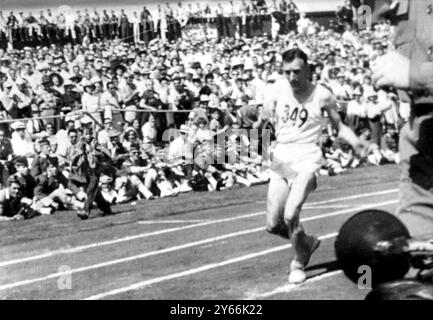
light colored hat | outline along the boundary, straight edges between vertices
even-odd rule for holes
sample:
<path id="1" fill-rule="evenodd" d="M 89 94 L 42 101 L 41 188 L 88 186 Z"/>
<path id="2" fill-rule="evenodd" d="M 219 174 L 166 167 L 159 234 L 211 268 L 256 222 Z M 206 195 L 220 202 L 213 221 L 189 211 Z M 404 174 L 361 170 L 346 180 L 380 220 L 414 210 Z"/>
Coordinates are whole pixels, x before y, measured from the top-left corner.
<path id="1" fill-rule="evenodd" d="M 94 86 L 94 83 L 90 80 L 83 80 L 81 84 L 83 88 L 88 87 Z"/>
<path id="2" fill-rule="evenodd" d="M 265 53 L 266 55 L 270 53 L 276 53 L 276 50 L 274 48 L 271 48 L 267 49 Z"/>
<path id="3" fill-rule="evenodd" d="M 70 79 L 66 79 L 64 83 L 64 87 L 69 86 L 75 86 L 75 82 L 74 84 Z"/>
<path id="4" fill-rule="evenodd" d="M 100 183 L 104 184 L 108 184 L 112 182 L 114 180 L 109 176 L 105 175 L 101 175 L 100 180 L 99 178 Z"/>
<path id="5" fill-rule="evenodd" d="M 178 130 L 182 133 L 187 133 L 189 132 L 189 128 L 185 125 L 181 125 L 180 130 Z"/>
<path id="6" fill-rule="evenodd" d="M 25 80 L 21 78 L 18 78 L 15 82 L 16 85 L 21 85 L 25 84 Z"/>
<path id="7" fill-rule="evenodd" d="M 156 38 L 156 39 L 151 40 L 148 44 L 149 47 L 153 46 L 157 46 L 159 43 L 159 39 Z"/>
<path id="8" fill-rule="evenodd" d="M 87 126 L 85 125 L 89 125 L 93 123 L 93 120 L 88 116 L 83 116 L 80 120 L 81 124 Z"/>
<path id="9" fill-rule="evenodd" d="M 210 101 L 210 97 L 207 95 L 203 94 L 201 95 L 200 96 L 200 102 L 208 102 Z"/>
<path id="10" fill-rule="evenodd" d="M 271 74 L 267 79 L 268 82 L 274 82 L 278 80 L 278 76 L 275 74 Z"/>
<path id="11" fill-rule="evenodd" d="M 263 47 L 259 44 L 255 44 L 257 45 L 254 45 L 252 49 L 255 51 L 256 50 L 261 50 L 262 48 Z"/>
<path id="12" fill-rule="evenodd" d="M 19 121 L 15 121 L 17 122 L 12 123 L 11 127 L 13 130 L 26 129 L 26 127 L 24 123 Z"/>
<path id="13" fill-rule="evenodd" d="M 4 85 L 5 88 L 10 88 L 14 86 L 14 83 L 11 81 L 7 81 Z"/>
<path id="14" fill-rule="evenodd" d="M 49 63 L 44 62 L 40 64 L 39 64 L 37 68 L 38 71 L 49 70 L 50 68 L 48 64 Z"/>
<path id="15" fill-rule="evenodd" d="M 194 74 L 192 75 L 196 74 L 195 70 L 191 68 L 187 68 L 185 71 L 185 73 L 190 74 Z"/>
<path id="16" fill-rule="evenodd" d="M 222 101 L 220 104 L 220 109 L 222 110 L 226 110 L 228 107 L 228 105 L 226 101 Z"/>
<path id="17" fill-rule="evenodd" d="M 250 75 L 246 74 L 245 73 L 242 77 L 243 80 L 252 80 L 252 77 Z"/>
<path id="18" fill-rule="evenodd" d="M 137 131 L 132 127 L 127 127 L 124 132 L 126 133 L 124 134 L 127 134 L 132 131 L 133 132 L 136 134 L 137 134 Z"/>
<path id="19" fill-rule="evenodd" d="M 354 89 L 353 94 L 354 95 L 362 96 L 362 95 L 361 91 L 359 87 L 358 87 Z"/>
<path id="20" fill-rule="evenodd" d="M 110 138 L 114 137 L 118 137 L 120 134 L 120 132 L 114 129 L 112 130 L 110 130 L 109 133 L 108 132 Z"/>

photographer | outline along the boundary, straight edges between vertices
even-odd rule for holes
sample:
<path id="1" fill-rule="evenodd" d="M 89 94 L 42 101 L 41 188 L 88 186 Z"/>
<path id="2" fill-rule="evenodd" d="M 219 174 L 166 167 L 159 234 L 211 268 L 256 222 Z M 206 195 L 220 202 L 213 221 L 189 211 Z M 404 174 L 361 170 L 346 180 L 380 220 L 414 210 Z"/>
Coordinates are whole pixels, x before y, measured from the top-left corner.
<path id="1" fill-rule="evenodd" d="M 399 148 L 401 157 L 402 171 L 400 189 L 399 206 L 397 212 L 399 216 L 407 225 L 412 236 L 420 236 L 431 233 L 433 225 L 431 221 L 433 214 L 433 113 L 433 39 L 431 35 L 433 28 L 433 0 L 415 0 L 395 1 L 379 0 L 369 2 L 374 8 L 373 20 L 385 16 L 397 24 L 395 43 L 396 51 L 391 51 L 376 60 L 373 65 L 373 79 L 377 87 L 388 87 L 400 89 L 399 94 L 401 102 L 411 102 L 411 113 L 410 118 L 401 131 Z"/>

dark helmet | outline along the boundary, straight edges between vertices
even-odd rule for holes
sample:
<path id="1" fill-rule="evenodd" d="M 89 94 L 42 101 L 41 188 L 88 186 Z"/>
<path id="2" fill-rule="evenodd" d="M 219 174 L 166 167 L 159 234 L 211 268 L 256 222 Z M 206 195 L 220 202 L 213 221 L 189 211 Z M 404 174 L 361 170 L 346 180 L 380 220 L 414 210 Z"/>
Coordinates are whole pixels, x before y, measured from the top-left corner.
<path id="1" fill-rule="evenodd" d="M 335 251 L 338 262 L 348 278 L 357 283 L 361 276 L 359 269 L 360 266 L 369 266 L 371 269 L 372 285 L 374 286 L 380 283 L 403 278 L 409 269 L 409 261 L 405 254 L 401 252 L 379 253 L 376 246 L 381 241 L 400 239 L 409 239 L 410 237 L 408 230 L 400 220 L 391 214 L 380 210 L 366 210 L 356 214 L 344 223 L 340 230 L 335 243 Z"/>

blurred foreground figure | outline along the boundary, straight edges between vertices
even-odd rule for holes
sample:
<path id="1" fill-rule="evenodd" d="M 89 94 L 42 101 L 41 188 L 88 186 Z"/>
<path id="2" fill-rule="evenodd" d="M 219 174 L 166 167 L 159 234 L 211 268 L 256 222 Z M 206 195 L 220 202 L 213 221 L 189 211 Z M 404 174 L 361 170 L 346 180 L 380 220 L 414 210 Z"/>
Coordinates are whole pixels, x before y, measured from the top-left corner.
<path id="1" fill-rule="evenodd" d="M 433 0 L 409 0 L 401 1 L 380 0 L 376 1 L 363 1 L 367 4 L 374 6 L 373 22 L 384 17 L 396 24 L 395 51 L 389 52 L 375 61 L 373 65 L 373 79 L 377 87 L 391 87 L 399 90 L 399 95 L 402 102 L 407 102 L 411 104 L 411 114 L 409 120 L 401 131 L 400 141 L 401 167 L 402 172 L 401 178 L 398 214 L 400 219 L 407 225 L 412 236 L 419 237 L 433 234 L 433 38 L 431 34 L 433 29 Z"/>

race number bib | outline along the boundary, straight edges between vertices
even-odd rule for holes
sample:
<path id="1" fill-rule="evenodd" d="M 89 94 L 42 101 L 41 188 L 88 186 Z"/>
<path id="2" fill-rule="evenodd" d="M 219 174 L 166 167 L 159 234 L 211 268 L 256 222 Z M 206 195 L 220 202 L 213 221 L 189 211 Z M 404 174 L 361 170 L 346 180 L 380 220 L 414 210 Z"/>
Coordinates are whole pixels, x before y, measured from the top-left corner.
<path id="1" fill-rule="evenodd" d="M 282 121 L 284 124 L 288 124 L 292 126 L 296 126 L 300 128 L 307 122 L 308 118 L 308 110 L 304 108 L 302 108 L 296 107 L 292 108 L 288 105 L 285 105 L 284 110 L 284 116 L 282 117 Z"/>

